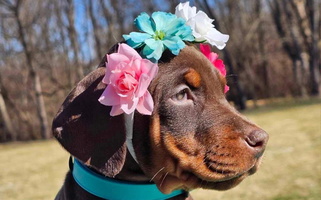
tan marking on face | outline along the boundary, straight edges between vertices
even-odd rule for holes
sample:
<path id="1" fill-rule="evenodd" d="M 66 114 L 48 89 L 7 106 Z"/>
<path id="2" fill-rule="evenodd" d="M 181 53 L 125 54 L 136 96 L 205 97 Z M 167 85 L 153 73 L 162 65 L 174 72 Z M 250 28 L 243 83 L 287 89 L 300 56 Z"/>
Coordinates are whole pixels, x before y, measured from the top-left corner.
<path id="1" fill-rule="evenodd" d="M 152 137 L 151 137 L 153 145 L 154 148 L 154 146 L 157 147 L 161 145 L 160 125 L 160 120 L 158 115 L 154 115 L 152 119 L 152 121 L 150 127 L 150 133 L 152 133 Z"/>
<path id="2" fill-rule="evenodd" d="M 189 70 L 184 76 L 185 80 L 192 86 L 196 88 L 199 88 L 201 85 L 201 77 L 199 73 L 193 69 L 189 69 Z"/>
<path id="3" fill-rule="evenodd" d="M 220 77 L 220 79 L 222 84 L 223 92 L 225 89 L 226 84 L 227 86 L 227 81 L 225 77 L 223 76 Z"/>
<path id="4" fill-rule="evenodd" d="M 227 81 L 225 77 L 223 76 L 220 77 L 222 84 L 223 82 L 224 87 L 227 83 Z"/>

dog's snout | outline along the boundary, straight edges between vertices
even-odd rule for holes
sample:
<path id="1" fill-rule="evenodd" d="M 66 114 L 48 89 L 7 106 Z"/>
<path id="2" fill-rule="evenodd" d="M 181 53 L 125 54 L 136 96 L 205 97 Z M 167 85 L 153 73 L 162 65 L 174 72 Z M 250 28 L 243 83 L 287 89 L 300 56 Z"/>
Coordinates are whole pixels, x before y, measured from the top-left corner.
<path id="1" fill-rule="evenodd" d="M 256 150 L 254 151 L 262 152 L 264 149 L 268 140 L 268 134 L 264 131 L 260 129 L 261 130 L 256 130 L 251 132 L 246 138 L 245 140 L 250 147 L 254 149 Z"/>

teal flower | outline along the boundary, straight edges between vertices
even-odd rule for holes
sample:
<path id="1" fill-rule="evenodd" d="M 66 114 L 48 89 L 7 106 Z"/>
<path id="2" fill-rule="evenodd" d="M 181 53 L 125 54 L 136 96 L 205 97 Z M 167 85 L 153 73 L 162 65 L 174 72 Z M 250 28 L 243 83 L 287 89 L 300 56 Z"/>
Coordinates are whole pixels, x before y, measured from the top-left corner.
<path id="1" fill-rule="evenodd" d="M 146 13 L 142 13 L 136 18 L 134 22 L 136 27 L 143 32 L 132 32 L 128 35 L 123 35 L 124 38 L 129 46 L 136 48 L 143 47 L 142 54 L 147 58 L 154 61 L 158 61 L 161 57 L 164 50 L 169 49 L 174 55 L 178 55 L 181 49 L 185 48 L 185 43 L 182 41 L 194 41 L 194 37 L 192 34 L 192 29 L 186 25 L 186 21 L 182 18 L 178 18 L 177 16 L 170 13 L 160 12 L 155 12 L 150 16 Z"/>

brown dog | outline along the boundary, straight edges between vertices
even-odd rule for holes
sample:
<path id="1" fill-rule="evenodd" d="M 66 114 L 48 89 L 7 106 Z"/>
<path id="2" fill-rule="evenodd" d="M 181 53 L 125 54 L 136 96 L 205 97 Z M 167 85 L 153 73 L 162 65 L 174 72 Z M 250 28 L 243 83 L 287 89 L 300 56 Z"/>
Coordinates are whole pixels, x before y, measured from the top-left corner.
<path id="1" fill-rule="evenodd" d="M 105 176 L 120 180 L 133 181 L 153 181 L 162 193 L 169 193 L 176 189 L 183 189 L 187 191 L 197 188 L 224 190 L 234 187 L 246 177 L 254 173 L 258 167 L 269 136 L 261 129 L 237 112 L 225 99 L 224 92 L 225 80 L 206 57 L 193 46 L 187 46 L 175 57 L 165 53 L 159 62 L 159 72 L 148 88 L 154 100 L 154 110 L 151 116 L 135 113 L 133 131 L 133 144 L 139 165 L 126 150 L 124 115 L 109 117 L 110 107 L 99 104 L 98 99 L 106 87 L 101 81 L 105 72 L 104 64 L 106 61 L 106 57 L 97 69 L 82 80 L 70 94 L 65 101 L 53 122 L 53 131 L 54 135 L 66 150 L 73 156 L 95 171 Z M 80 188 L 69 171 L 64 185 L 56 197 L 57 200 L 100 199 Z M 189 199 L 185 193 L 171 199 Z"/>

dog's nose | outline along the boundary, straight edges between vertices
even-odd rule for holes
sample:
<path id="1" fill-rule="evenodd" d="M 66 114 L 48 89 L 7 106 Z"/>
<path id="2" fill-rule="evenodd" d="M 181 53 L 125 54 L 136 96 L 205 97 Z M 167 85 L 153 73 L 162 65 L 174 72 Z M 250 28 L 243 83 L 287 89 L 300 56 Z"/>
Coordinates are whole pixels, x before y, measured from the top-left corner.
<path id="1" fill-rule="evenodd" d="M 250 133 L 246 138 L 245 140 L 250 147 L 255 150 L 258 154 L 257 156 L 262 156 L 259 154 L 262 154 L 268 140 L 268 134 L 264 131 L 260 129 L 261 130 L 255 130 Z"/>

